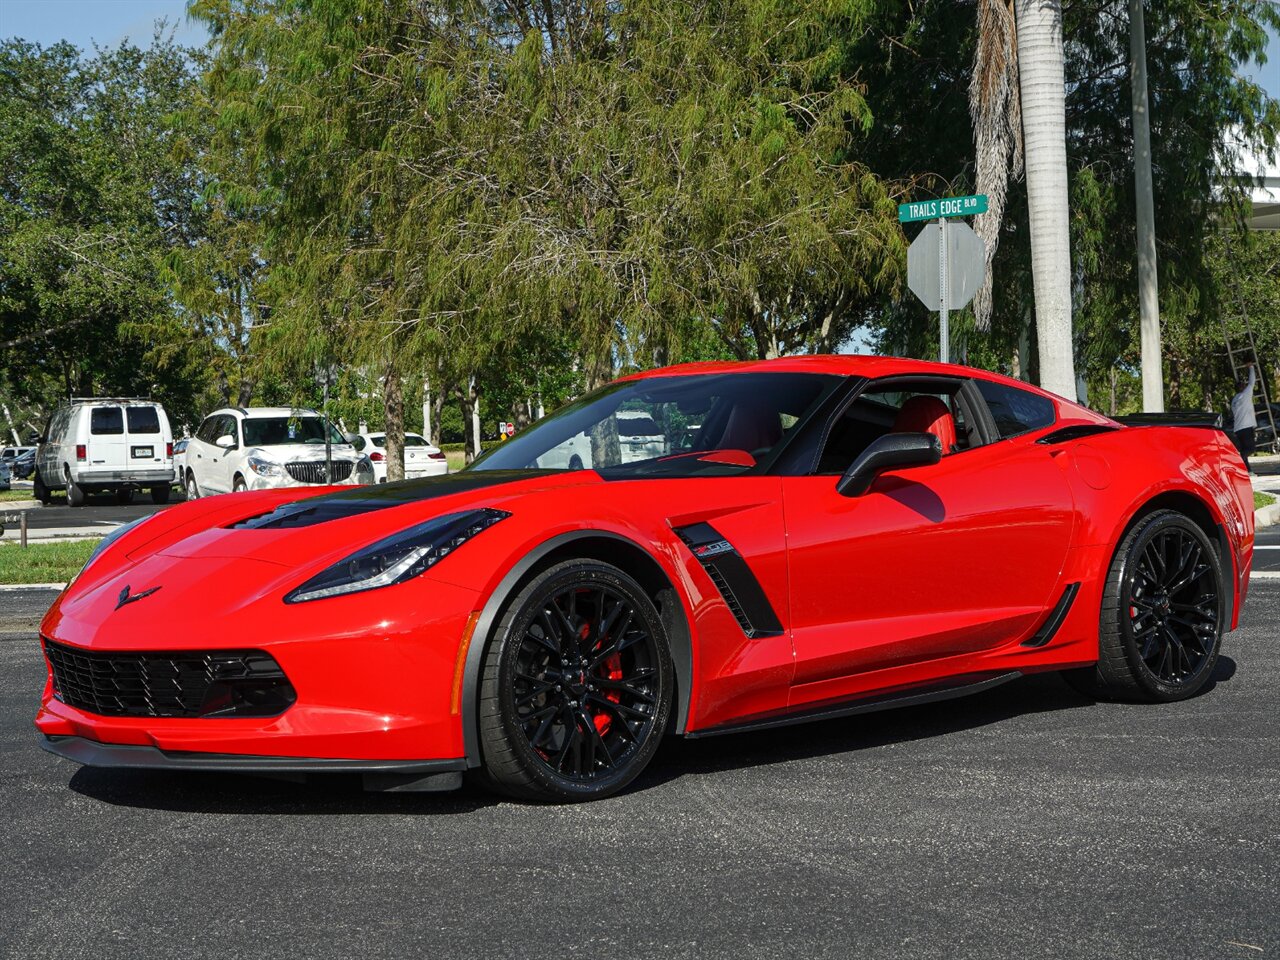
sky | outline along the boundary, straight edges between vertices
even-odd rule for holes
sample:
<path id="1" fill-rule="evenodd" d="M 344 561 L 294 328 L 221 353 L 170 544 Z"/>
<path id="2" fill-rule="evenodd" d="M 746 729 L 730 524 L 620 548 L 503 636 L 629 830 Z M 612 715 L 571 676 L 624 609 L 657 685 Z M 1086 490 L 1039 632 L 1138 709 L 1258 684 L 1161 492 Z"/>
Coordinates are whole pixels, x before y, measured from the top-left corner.
<path id="1" fill-rule="evenodd" d="M 91 49 L 92 45 L 115 46 L 126 37 L 143 46 L 150 41 L 155 20 L 166 17 L 176 28 L 176 40 L 185 45 L 196 45 L 206 41 L 208 34 L 202 25 L 188 21 L 186 14 L 186 0 L 0 0 L 0 37 L 17 36 L 46 45 L 65 38 L 83 49 Z M 1247 71 L 1271 96 L 1280 98 L 1280 38 L 1272 34 L 1269 45 L 1269 62 L 1264 66 L 1253 64 Z"/>
<path id="2" fill-rule="evenodd" d="M 156 19 L 166 18 L 176 30 L 175 39 L 179 44 L 191 46 L 202 44 L 209 36 L 203 25 L 188 21 L 186 14 L 186 0 L 0 0 L 0 37 L 17 37 L 47 45 L 65 39 L 83 49 L 92 49 L 95 42 L 100 46 L 115 47 L 126 37 L 142 47 L 150 43 Z"/>

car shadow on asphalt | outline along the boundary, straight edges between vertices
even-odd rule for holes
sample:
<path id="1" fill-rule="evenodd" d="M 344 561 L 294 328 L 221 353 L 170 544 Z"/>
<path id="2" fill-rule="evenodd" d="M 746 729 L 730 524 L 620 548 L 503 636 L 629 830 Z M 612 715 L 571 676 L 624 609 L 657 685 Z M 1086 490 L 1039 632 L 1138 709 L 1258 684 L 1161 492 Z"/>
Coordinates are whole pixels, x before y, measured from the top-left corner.
<path id="1" fill-rule="evenodd" d="M 679 778 L 844 754 L 901 743 L 934 738 L 1011 721 L 1023 716 L 1096 707 L 1096 702 L 1072 689 L 1057 674 L 1038 674 L 969 697 L 787 727 L 701 739 L 667 738 L 650 766 L 626 792 L 647 791 Z M 349 774 L 314 775 L 301 782 L 246 775 L 184 771 L 128 770 L 82 767 L 71 778 L 69 788 L 82 795 L 112 805 L 165 811 L 230 815 L 248 814 L 286 816 L 368 815 L 452 815 L 472 813 L 510 800 L 490 793 L 469 778 L 459 791 L 444 793 L 382 793 L 362 791 L 360 778 Z M 1221 655 L 1210 682 L 1198 697 L 1235 676 L 1236 663 Z"/>
<path id="2" fill-rule="evenodd" d="M 1098 702 L 1069 686 L 1058 673 L 1043 673 L 1022 678 L 980 694 L 937 702 L 766 730 L 695 739 L 670 738 L 632 789 L 648 789 L 681 777 L 837 755 L 918 740 L 925 740 L 1012 721 L 1035 714 L 1060 713 L 1098 706 Z M 1235 660 L 1221 655 L 1209 682 L 1192 700 L 1210 693 L 1217 684 L 1231 680 L 1236 671 Z"/>

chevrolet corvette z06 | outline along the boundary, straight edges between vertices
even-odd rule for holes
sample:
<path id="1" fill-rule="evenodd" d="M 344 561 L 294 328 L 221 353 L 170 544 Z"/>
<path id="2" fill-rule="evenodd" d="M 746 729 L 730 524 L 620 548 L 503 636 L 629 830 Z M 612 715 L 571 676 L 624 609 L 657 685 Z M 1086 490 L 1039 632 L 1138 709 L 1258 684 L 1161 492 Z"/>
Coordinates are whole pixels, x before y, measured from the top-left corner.
<path id="1" fill-rule="evenodd" d="M 359 771 L 370 788 L 451 789 L 471 770 L 499 791 L 534 800 L 576 802 L 622 790 L 648 765 L 664 735 L 703 737 L 957 696 L 1039 671 L 1059 671 L 1092 696 L 1158 703 L 1193 696 L 1205 686 L 1247 594 L 1254 531 L 1250 485 L 1240 455 L 1218 429 L 1124 425 L 1023 383 L 976 369 L 891 358 L 830 356 L 681 366 L 628 376 L 563 408 L 456 474 L 367 487 L 257 490 L 179 505 L 112 533 L 44 617 L 40 634 L 49 674 L 36 722 L 44 747 L 71 760 L 103 766 L 272 772 Z M 652 422 L 643 457 L 624 446 L 629 421 Z M 569 469 L 571 445 L 590 446 L 589 469 Z"/>

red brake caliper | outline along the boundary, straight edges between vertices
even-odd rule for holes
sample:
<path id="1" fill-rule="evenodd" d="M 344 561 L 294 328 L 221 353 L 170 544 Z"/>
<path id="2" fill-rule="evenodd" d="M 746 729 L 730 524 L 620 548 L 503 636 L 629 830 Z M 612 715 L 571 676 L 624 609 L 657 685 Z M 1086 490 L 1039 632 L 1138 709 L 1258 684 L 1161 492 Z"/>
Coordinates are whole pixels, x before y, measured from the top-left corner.
<path id="1" fill-rule="evenodd" d="M 614 653 L 602 663 L 602 676 L 615 681 L 623 679 L 620 654 Z M 605 711 L 594 714 L 593 721 L 601 736 L 607 733 L 612 723 L 612 715 Z M 604 697 L 614 703 L 620 702 L 621 696 L 619 691 L 612 689 L 604 691 Z"/>

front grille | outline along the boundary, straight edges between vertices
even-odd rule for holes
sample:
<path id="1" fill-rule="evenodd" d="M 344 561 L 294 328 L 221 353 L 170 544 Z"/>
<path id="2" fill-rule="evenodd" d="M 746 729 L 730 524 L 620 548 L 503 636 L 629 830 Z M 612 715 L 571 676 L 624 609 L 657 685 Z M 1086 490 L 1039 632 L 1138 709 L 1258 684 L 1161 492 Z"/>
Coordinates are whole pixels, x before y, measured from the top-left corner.
<path id="1" fill-rule="evenodd" d="M 88 651 L 43 639 L 44 650 L 52 672 L 54 695 L 61 701 L 80 710 L 106 716 L 156 717 L 275 716 L 287 708 L 296 697 L 281 668 L 271 656 L 261 651 L 171 652 L 136 653 Z"/>
<path id="2" fill-rule="evenodd" d="M 325 464 L 322 460 L 312 462 L 295 462 L 286 464 L 286 468 L 289 474 L 295 481 L 311 484 L 339 483 L 348 479 L 352 472 L 354 465 L 348 461 L 332 461 L 328 479 L 325 475 Z"/>

